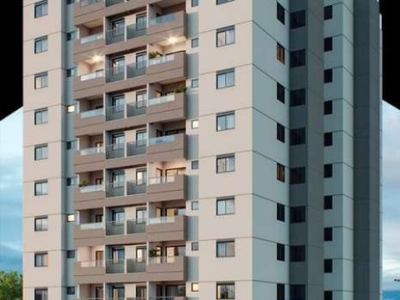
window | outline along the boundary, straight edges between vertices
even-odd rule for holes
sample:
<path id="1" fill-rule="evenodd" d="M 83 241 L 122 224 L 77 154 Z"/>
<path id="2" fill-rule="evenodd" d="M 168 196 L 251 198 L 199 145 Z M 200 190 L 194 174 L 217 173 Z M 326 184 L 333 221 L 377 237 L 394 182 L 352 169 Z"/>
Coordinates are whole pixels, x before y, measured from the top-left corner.
<path id="1" fill-rule="evenodd" d="M 191 88 L 198 88 L 199 84 L 199 83 L 198 79 L 192 79 L 191 82 Z"/>
<path id="2" fill-rule="evenodd" d="M 285 245 L 281 244 L 278 243 L 277 246 L 277 260 L 280 261 L 285 261 Z"/>
<path id="3" fill-rule="evenodd" d="M 283 103 L 285 103 L 285 90 L 284 86 L 277 82 L 277 99 Z"/>
<path id="4" fill-rule="evenodd" d="M 197 120 L 192 120 L 191 123 L 191 128 L 193 129 L 197 129 L 199 126 L 199 121 Z"/>
<path id="5" fill-rule="evenodd" d="M 305 167 L 299 167 L 297 168 L 291 168 L 290 173 L 290 184 L 300 184 L 305 182 L 306 178 L 306 174 Z"/>
<path id="6" fill-rule="evenodd" d="M 300 11 L 294 12 L 290 14 L 290 28 L 293 29 L 303 27 L 306 25 L 306 15 L 304 10 Z"/>
<path id="7" fill-rule="evenodd" d="M 236 43 L 235 42 L 235 26 L 228 26 L 230 27 L 226 27 L 218 29 L 217 28 L 216 35 L 216 41 L 217 47 L 220 47 L 232 44 Z"/>
<path id="8" fill-rule="evenodd" d="M 34 14 L 35 18 L 37 18 L 45 16 L 48 14 L 48 7 L 47 0 L 46 1 L 42 1 L 35 3 L 34 10 L 35 8 Z"/>
<path id="9" fill-rule="evenodd" d="M 324 262 L 324 273 L 332 273 L 333 271 L 333 260 L 331 259 L 325 259 Z"/>
<path id="10" fill-rule="evenodd" d="M 76 31 L 70 31 L 72 32 L 68 32 L 67 35 L 67 41 L 71 41 L 76 39 Z"/>
<path id="11" fill-rule="evenodd" d="M 235 284 L 233 283 L 217 283 L 216 288 L 216 299 L 235 299 Z"/>
<path id="12" fill-rule="evenodd" d="M 216 214 L 219 215 L 230 215 L 235 213 L 235 199 L 232 197 L 228 198 L 217 199 L 216 206 Z"/>
<path id="13" fill-rule="evenodd" d="M 68 78 L 73 77 L 75 77 L 77 74 L 77 69 L 76 67 L 74 68 L 67 69 L 66 74 L 66 75 Z"/>
<path id="14" fill-rule="evenodd" d="M 306 132 L 305 128 L 299 128 L 297 129 L 292 129 L 290 132 L 290 145 L 298 145 L 305 144 L 306 142 Z"/>
<path id="15" fill-rule="evenodd" d="M 73 176 L 75 177 L 68 177 L 67 180 L 66 185 L 69 186 L 76 186 L 77 184 L 77 176 Z"/>
<path id="16" fill-rule="evenodd" d="M 75 0 L 67 0 L 67 5 L 75 3 Z"/>
<path id="17" fill-rule="evenodd" d="M 277 287 L 277 300 L 285 300 L 285 285 L 283 284 L 279 284 L 278 282 Z"/>
<path id="18" fill-rule="evenodd" d="M 191 41 L 191 48 L 197 48 L 199 45 L 199 39 L 197 38 L 193 38 Z"/>
<path id="19" fill-rule="evenodd" d="M 75 215 L 73 214 L 68 214 L 67 217 L 67 222 L 74 222 L 75 220 Z"/>
<path id="20" fill-rule="evenodd" d="M 299 246 L 290 246 L 290 261 L 293 262 L 301 262 L 306 260 L 306 253 L 305 246 L 303 245 Z"/>
<path id="21" fill-rule="evenodd" d="M 34 79 L 35 80 L 34 87 L 35 89 L 39 89 L 44 88 L 48 86 L 48 74 L 47 72 L 43 72 L 45 73 L 35 74 Z"/>
<path id="22" fill-rule="evenodd" d="M 48 229 L 48 218 L 47 216 L 45 217 L 36 217 L 34 220 L 34 231 L 47 231 Z"/>
<path id="23" fill-rule="evenodd" d="M 75 287 L 71 286 L 70 286 L 68 287 L 67 288 L 67 295 L 74 295 L 75 293 Z"/>
<path id="24" fill-rule="evenodd" d="M 197 201 L 192 201 L 191 204 L 191 210 L 194 211 L 199 209 L 199 202 Z"/>
<path id="25" fill-rule="evenodd" d="M 34 300 L 48 300 L 48 289 L 46 288 L 36 288 L 34 291 Z"/>
<path id="26" fill-rule="evenodd" d="M 331 227 L 326 227 L 328 228 L 324 228 L 324 241 L 333 241 L 333 228 Z"/>
<path id="27" fill-rule="evenodd" d="M 277 51 L 276 56 L 277 60 L 284 64 L 285 64 L 285 50 L 283 46 L 281 44 L 277 43 L 277 48 L 276 53 Z"/>
<path id="28" fill-rule="evenodd" d="M 291 285 L 290 288 L 290 299 L 297 300 L 305 300 L 306 298 L 306 290 L 305 285 Z"/>
<path id="29" fill-rule="evenodd" d="M 333 300 L 333 292 L 331 291 L 324 291 L 324 300 Z"/>
<path id="30" fill-rule="evenodd" d="M 293 223 L 298 223 L 305 222 L 306 220 L 306 211 L 305 206 L 300 206 L 296 207 L 291 207 L 290 210 L 290 222 Z"/>
<path id="31" fill-rule="evenodd" d="M 283 182 L 285 182 L 285 166 L 281 164 L 277 163 L 277 180 Z"/>
<path id="32" fill-rule="evenodd" d="M 192 242 L 191 245 L 191 250 L 194 251 L 198 251 L 199 247 L 199 243 L 197 242 Z"/>
<path id="33" fill-rule="evenodd" d="M 223 112 L 225 113 L 221 113 L 217 114 L 216 127 L 217 127 L 216 130 L 219 131 L 223 131 L 236 128 L 235 127 L 235 113 L 233 112 Z"/>
<path id="34" fill-rule="evenodd" d="M 235 156 L 232 154 L 228 154 L 230 155 L 226 155 L 218 156 L 216 160 L 216 172 L 219 173 L 231 172 L 235 171 Z"/>
<path id="35" fill-rule="evenodd" d="M 191 0 L 191 6 L 194 7 L 198 6 L 199 4 L 199 0 Z"/>
<path id="36" fill-rule="evenodd" d="M 34 266 L 37 267 L 47 267 L 48 265 L 48 253 L 46 252 L 42 252 L 44 253 L 35 253 L 34 256 Z"/>
<path id="37" fill-rule="evenodd" d="M 324 70 L 324 83 L 328 83 L 333 82 L 333 69 L 328 69 Z"/>
<path id="38" fill-rule="evenodd" d="M 331 132 L 327 132 L 329 133 L 324 133 L 324 146 L 332 146 L 333 144 L 333 133 Z"/>
<path id="39" fill-rule="evenodd" d="M 333 18 L 333 9 L 332 5 L 328 5 L 330 6 L 325 6 L 324 9 L 324 20 L 328 20 Z"/>
<path id="40" fill-rule="evenodd" d="M 43 36 L 45 37 L 40 37 L 35 39 L 34 44 L 34 53 L 40 53 L 44 52 L 48 50 L 48 40 L 47 36 Z"/>
<path id="41" fill-rule="evenodd" d="M 290 92 L 290 106 L 293 107 L 303 105 L 305 105 L 305 98 L 306 96 L 305 89 L 297 89 L 299 90 L 294 90 Z"/>
<path id="42" fill-rule="evenodd" d="M 228 69 L 230 70 L 226 70 L 217 72 L 217 89 L 220 89 L 233 86 L 235 85 L 235 73 L 234 69 Z"/>
<path id="43" fill-rule="evenodd" d="M 324 39 L 324 50 L 325 52 L 332 51 L 333 49 L 333 39 L 332 37 L 328 37 Z"/>
<path id="44" fill-rule="evenodd" d="M 306 55 L 305 49 L 301 49 L 301 50 L 292 51 L 290 54 L 290 67 L 293 68 L 303 66 L 306 64 Z"/>
<path id="45" fill-rule="evenodd" d="M 277 203 L 277 220 L 282 221 L 284 222 L 285 220 L 285 206 L 283 204 Z"/>
<path id="46" fill-rule="evenodd" d="M 67 113 L 71 113 L 75 112 L 75 105 L 70 105 L 66 106 Z"/>
<path id="47" fill-rule="evenodd" d="M 199 168 L 199 161 L 197 160 L 193 160 L 191 163 L 191 169 L 193 169 L 194 170 Z"/>
<path id="48" fill-rule="evenodd" d="M 35 192 L 34 190 L 34 192 L 35 196 L 46 195 L 48 194 L 48 181 L 46 180 L 44 181 L 38 181 L 34 183 Z"/>
<path id="49" fill-rule="evenodd" d="M 277 140 L 278 140 L 284 143 L 285 141 L 285 130 L 284 126 L 279 123 L 277 123 Z"/>
<path id="50" fill-rule="evenodd" d="M 324 208 L 325 210 L 329 210 L 333 209 L 333 196 L 331 195 L 327 196 L 324 196 Z"/>
<path id="51" fill-rule="evenodd" d="M 66 144 L 66 149 L 69 150 L 76 150 L 77 148 L 77 140 L 72 140 L 74 141 L 67 141 Z"/>
<path id="52" fill-rule="evenodd" d="M 75 258 L 75 250 L 67 250 L 66 253 L 66 257 L 67 259 L 71 259 Z"/>
<path id="53" fill-rule="evenodd" d="M 283 6 L 279 3 L 277 1 L 277 19 L 283 24 L 285 24 L 285 10 Z"/>
<path id="54" fill-rule="evenodd" d="M 35 160 L 40 160 L 47 159 L 48 157 L 48 145 L 46 144 L 42 144 L 44 145 L 39 145 L 35 146 L 35 154 L 34 156 Z"/>
<path id="55" fill-rule="evenodd" d="M 218 5 L 223 4 L 234 1 L 235 0 L 217 0 L 216 3 Z"/>
<path id="56" fill-rule="evenodd" d="M 192 284 L 191 282 L 191 291 L 194 292 L 198 292 L 199 290 L 199 284 L 197 282 L 193 282 Z"/>
<path id="57" fill-rule="evenodd" d="M 232 240 L 228 240 L 230 241 L 217 241 L 216 246 L 216 256 L 219 257 L 234 257 L 235 255 L 235 242 Z"/>
<path id="58" fill-rule="evenodd" d="M 325 101 L 324 104 L 324 113 L 325 115 L 329 115 L 333 113 L 333 101 Z"/>
<path id="59" fill-rule="evenodd" d="M 333 165 L 331 164 L 325 164 L 324 167 L 324 178 L 329 178 L 333 177 Z"/>
<path id="60" fill-rule="evenodd" d="M 34 123 L 35 125 L 47 123 L 48 121 L 48 112 L 47 108 L 43 108 L 45 109 L 41 109 L 35 110 L 34 115 Z"/>

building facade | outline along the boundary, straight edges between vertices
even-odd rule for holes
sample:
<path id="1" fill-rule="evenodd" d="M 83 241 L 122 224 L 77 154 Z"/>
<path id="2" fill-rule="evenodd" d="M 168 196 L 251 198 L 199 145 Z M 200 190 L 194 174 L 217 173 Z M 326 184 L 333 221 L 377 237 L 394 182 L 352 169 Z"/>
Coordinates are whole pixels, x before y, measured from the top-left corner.
<path id="1" fill-rule="evenodd" d="M 44 300 L 51 299 L 177 299 L 308 299 L 343 300 L 380 299 L 380 66 L 379 3 L 373 0 L 361 1 L 217 0 L 213 1 L 179 0 L 131 0 L 31 1 L 25 0 L 24 93 L 25 128 L 24 275 L 24 299 Z"/>

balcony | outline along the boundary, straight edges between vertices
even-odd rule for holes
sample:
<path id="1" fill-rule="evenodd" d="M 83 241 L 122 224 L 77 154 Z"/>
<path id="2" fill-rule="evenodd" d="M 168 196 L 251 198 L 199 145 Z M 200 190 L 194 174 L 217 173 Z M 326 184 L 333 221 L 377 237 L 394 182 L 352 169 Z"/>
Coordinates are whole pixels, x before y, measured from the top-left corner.
<path id="1" fill-rule="evenodd" d="M 88 97 L 94 95 L 102 94 L 102 91 L 98 89 L 103 86 L 105 82 L 104 71 L 100 69 L 74 78 L 74 95 L 75 99 L 78 99 Z"/>
<path id="2" fill-rule="evenodd" d="M 87 24 L 98 20 L 102 20 L 102 17 L 104 14 L 105 5 L 104 0 L 82 0 L 79 2 L 75 3 L 74 10 L 74 25 L 76 26 L 82 24 Z"/>
<path id="3" fill-rule="evenodd" d="M 105 158 L 104 151 L 104 147 L 91 147 L 93 148 L 88 148 L 76 151 L 74 158 L 74 169 L 76 173 L 87 172 L 95 171 L 96 170 L 100 170 L 104 168 L 104 162 Z"/>
<path id="4" fill-rule="evenodd" d="M 79 113 L 74 116 L 74 127 L 75 133 L 74 131 L 75 136 L 98 133 L 102 132 L 101 126 L 105 121 L 104 108 L 99 109 L 91 110 Z"/>
<path id="5" fill-rule="evenodd" d="M 98 223 L 87 223 L 76 225 L 74 231 L 74 242 L 76 247 L 85 246 L 95 246 L 104 244 L 105 231 L 103 222 Z"/>
<path id="6" fill-rule="evenodd" d="M 154 178 L 150 178 L 148 183 L 147 192 L 148 198 L 148 202 L 155 202 L 173 200 L 182 200 L 186 199 L 186 189 L 187 185 L 186 181 L 187 181 L 186 175 L 173 175 L 175 176 L 160 177 Z"/>
<path id="7" fill-rule="evenodd" d="M 74 193 L 74 210 L 82 210 L 94 208 L 99 207 L 104 207 L 105 191 L 104 185 L 87 185 L 89 186 L 76 187 Z"/>
<path id="8" fill-rule="evenodd" d="M 105 262 L 101 260 L 99 261 L 87 261 L 75 262 L 74 269 L 74 278 L 77 284 L 98 283 L 102 283 L 102 280 L 105 274 Z"/>
<path id="9" fill-rule="evenodd" d="M 173 95 L 150 99 L 148 101 L 146 113 L 147 117 L 147 123 L 159 122 L 175 120 L 179 120 L 186 119 L 186 93 L 176 93 Z"/>
<path id="10" fill-rule="evenodd" d="M 181 158 L 186 158 L 186 134 L 177 134 L 175 135 L 171 135 L 152 138 L 149 141 L 149 145 L 146 152 L 147 154 L 147 158 L 148 162 L 161 161 L 168 161 Z"/>
<path id="11" fill-rule="evenodd" d="M 99 33 L 95 34 L 82 37 L 79 39 L 74 41 L 74 61 L 77 62 L 85 60 L 86 60 L 89 55 L 89 57 L 93 55 L 91 52 L 96 50 L 97 51 L 103 48 L 105 44 L 103 33 Z"/>

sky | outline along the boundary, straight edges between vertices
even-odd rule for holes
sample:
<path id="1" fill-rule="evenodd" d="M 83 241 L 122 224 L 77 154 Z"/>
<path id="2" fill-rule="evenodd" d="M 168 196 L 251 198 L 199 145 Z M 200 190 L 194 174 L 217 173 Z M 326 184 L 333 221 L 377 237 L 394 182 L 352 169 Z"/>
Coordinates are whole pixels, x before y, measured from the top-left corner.
<path id="1" fill-rule="evenodd" d="M 15 269 L 21 271 L 22 227 L 22 108 L 0 123 L 0 269 L 7 270 Z M 390 290 L 400 289 L 400 283 L 394 282 L 393 278 L 400 278 L 400 177 L 400 111 L 383 101 L 383 133 L 382 137 L 383 163 L 382 169 L 383 193 L 383 289 Z"/>

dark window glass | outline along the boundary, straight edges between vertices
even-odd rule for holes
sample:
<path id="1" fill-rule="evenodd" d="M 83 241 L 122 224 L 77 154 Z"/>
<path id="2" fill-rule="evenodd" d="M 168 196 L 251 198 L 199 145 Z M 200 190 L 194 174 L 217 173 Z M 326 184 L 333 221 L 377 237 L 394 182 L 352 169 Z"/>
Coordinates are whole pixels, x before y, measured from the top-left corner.
<path id="1" fill-rule="evenodd" d="M 324 9 L 324 20 L 328 20 L 333 18 L 333 9 L 332 5 L 328 5 L 330 6 L 325 6 Z"/>
<path id="2" fill-rule="evenodd" d="M 324 83 L 328 83 L 333 82 L 333 69 L 328 69 L 324 70 Z"/>
<path id="3" fill-rule="evenodd" d="M 279 83 L 277 83 L 277 99 L 283 103 L 285 103 L 285 90 L 284 86 Z"/>
<path id="4" fill-rule="evenodd" d="M 305 103 L 305 98 L 306 96 L 305 89 L 297 89 L 299 90 L 294 90 L 290 92 L 290 106 L 295 107 L 293 106 L 298 106 L 306 104 Z"/>
<path id="5" fill-rule="evenodd" d="M 327 115 L 332 114 L 333 112 L 333 101 L 325 101 L 324 104 L 324 114 Z"/>
<path id="6" fill-rule="evenodd" d="M 75 258 L 75 250 L 68 250 L 67 249 L 66 254 L 67 259 L 71 259 Z"/>
<path id="7" fill-rule="evenodd" d="M 305 285 L 291 285 L 290 288 L 290 299 L 293 300 L 306 300 L 306 290 Z"/>
<path id="8" fill-rule="evenodd" d="M 199 0 L 191 0 L 191 6 L 194 7 L 198 6 L 199 4 Z"/>
<path id="9" fill-rule="evenodd" d="M 296 67 L 303 66 L 306 64 L 306 55 L 305 49 L 301 49 L 301 50 L 292 51 L 290 54 L 290 67 L 292 68 Z"/>
<path id="10" fill-rule="evenodd" d="M 285 130 L 284 126 L 278 123 L 277 124 L 277 139 L 282 142 L 285 142 Z"/>
<path id="11" fill-rule="evenodd" d="M 333 228 L 331 227 L 326 227 L 328 228 L 324 228 L 324 241 L 332 241 L 333 239 Z"/>
<path id="12" fill-rule="evenodd" d="M 299 128 L 297 129 L 292 129 L 290 132 L 290 145 L 298 145 L 305 144 L 306 142 L 306 132 L 305 128 Z"/>
<path id="13" fill-rule="evenodd" d="M 324 294 L 324 300 L 333 300 L 333 292 L 331 291 L 325 291 Z"/>
<path id="14" fill-rule="evenodd" d="M 333 144 L 333 133 L 331 132 L 327 132 L 329 133 L 325 133 L 324 136 L 324 146 L 332 146 Z"/>
<path id="15" fill-rule="evenodd" d="M 333 209 L 333 196 L 329 195 L 330 196 L 324 196 L 324 209 L 327 210 Z"/>
<path id="16" fill-rule="evenodd" d="M 277 260 L 280 261 L 285 261 L 285 246 L 282 244 L 277 244 Z"/>
<path id="17" fill-rule="evenodd" d="M 290 18 L 290 28 L 293 29 L 301 27 L 304 27 L 306 24 L 306 15 L 304 10 L 300 11 L 291 13 Z"/>
<path id="18" fill-rule="evenodd" d="M 324 262 L 324 272 L 327 273 L 332 273 L 333 271 L 333 260 L 331 259 L 325 259 Z"/>
<path id="19" fill-rule="evenodd" d="M 325 52 L 332 51 L 333 49 L 333 39 L 332 37 L 328 37 L 324 39 L 324 50 Z"/>
<path id="20" fill-rule="evenodd" d="M 232 240 L 228 241 L 217 241 L 216 246 L 216 256 L 219 257 L 234 257 L 235 255 L 235 242 Z"/>
<path id="21" fill-rule="evenodd" d="M 306 249 L 304 245 L 299 245 L 301 246 L 290 246 L 290 261 L 293 262 L 301 262 L 306 260 Z"/>
<path id="22" fill-rule="evenodd" d="M 217 0 L 216 3 L 218 5 L 223 4 L 234 1 L 235 0 Z"/>
<path id="23" fill-rule="evenodd" d="M 285 10 L 283 6 L 279 3 L 277 1 L 277 19 L 283 24 L 285 24 Z"/>
<path id="24" fill-rule="evenodd" d="M 325 164 L 324 167 L 324 176 L 325 178 L 329 178 L 333 177 L 333 165 L 331 164 Z"/>
<path id="25" fill-rule="evenodd" d="M 305 167 L 300 167 L 298 168 L 291 168 L 290 173 L 290 184 L 297 184 L 304 183 L 306 180 L 306 174 Z"/>
<path id="26" fill-rule="evenodd" d="M 298 223 L 305 222 L 306 220 L 306 211 L 305 206 L 300 206 L 296 207 L 291 207 L 290 210 L 290 222 L 293 223 Z"/>
<path id="27" fill-rule="evenodd" d="M 235 284 L 233 283 L 217 283 L 216 288 L 216 299 L 235 299 Z"/>
<path id="28" fill-rule="evenodd" d="M 277 300 L 285 300 L 285 285 L 283 284 L 279 284 L 278 282 L 277 287 Z"/>
<path id="29" fill-rule="evenodd" d="M 75 293 L 75 287 L 73 287 L 69 286 L 68 288 L 67 286 L 67 295 L 74 295 Z"/>
<path id="30" fill-rule="evenodd" d="M 285 220 L 285 206 L 279 203 L 277 203 L 277 220 L 282 221 L 284 222 Z"/>
<path id="31" fill-rule="evenodd" d="M 284 64 L 285 62 L 285 49 L 281 44 L 277 43 L 277 51 L 276 49 L 277 53 L 276 54 L 277 60 Z"/>
<path id="32" fill-rule="evenodd" d="M 191 250 L 194 251 L 198 251 L 199 247 L 199 246 L 198 242 L 192 242 L 191 245 Z"/>
<path id="33" fill-rule="evenodd" d="M 278 163 L 277 164 L 277 180 L 282 181 L 280 182 L 285 182 L 285 167 L 282 165 Z"/>

